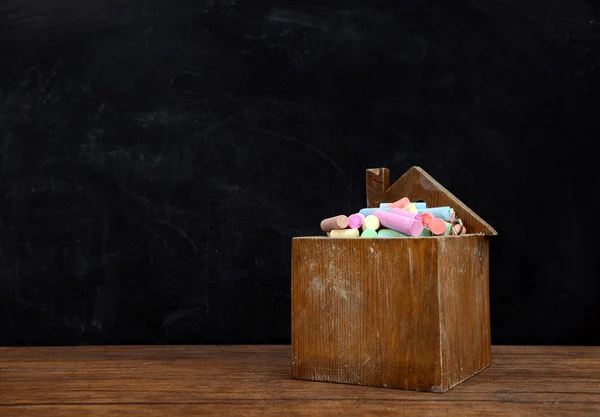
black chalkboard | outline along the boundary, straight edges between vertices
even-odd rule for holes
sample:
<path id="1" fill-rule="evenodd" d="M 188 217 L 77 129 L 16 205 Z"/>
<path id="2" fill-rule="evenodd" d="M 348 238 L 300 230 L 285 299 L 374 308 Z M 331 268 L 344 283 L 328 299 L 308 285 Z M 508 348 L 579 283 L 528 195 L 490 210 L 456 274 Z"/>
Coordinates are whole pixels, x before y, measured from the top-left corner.
<path id="1" fill-rule="evenodd" d="M 391 168 L 393 181 L 412 165 L 420 165 L 499 231 L 491 246 L 492 341 L 496 344 L 600 344 L 600 278 L 596 243 L 599 181 L 591 145 L 599 137 L 600 33 L 598 6 L 590 2 L 426 1 L 259 2 L 238 0 L 121 2 L 116 0 L 39 2 L 10 0 L 0 3 L 0 345 L 30 345 L 193 343 L 288 343 L 290 338 L 290 241 L 293 236 L 318 234 L 322 217 L 355 211 L 365 204 L 364 174 L 367 167 Z"/>

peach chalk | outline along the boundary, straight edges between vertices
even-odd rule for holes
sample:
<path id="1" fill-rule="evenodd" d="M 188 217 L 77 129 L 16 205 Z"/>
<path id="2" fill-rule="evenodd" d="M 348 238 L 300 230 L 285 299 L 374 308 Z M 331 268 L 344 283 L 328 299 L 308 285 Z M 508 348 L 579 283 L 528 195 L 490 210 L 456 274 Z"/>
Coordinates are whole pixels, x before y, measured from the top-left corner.
<path id="1" fill-rule="evenodd" d="M 456 223 L 458 224 L 454 224 L 453 228 L 454 230 L 457 235 L 462 235 L 466 233 L 466 229 L 463 225 Z"/>
<path id="2" fill-rule="evenodd" d="M 444 235 L 448 235 L 450 232 L 451 228 L 451 224 L 446 222 L 440 218 L 434 218 L 429 224 L 429 229 L 433 235 L 439 236 Z"/>
<path id="3" fill-rule="evenodd" d="M 395 208 L 403 208 L 409 204 L 410 204 L 410 200 L 406 197 L 405 197 L 401 199 L 386 207 Z"/>
<path id="4" fill-rule="evenodd" d="M 391 209 L 389 212 L 395 214 L 415 220 L 422 221 L 422 218 L 420 214 L 414 213 L 409 212 L 403 209 L 395 208 Z"/>
<path id="5" fill-rule="evenodd" d="M 348 217 L 348 227 L 352 229 L 357 229 L 361 227 L 365 218 L 365 216 L 359 212 Z"/>
<path id="6" fill-rule="evenodd" d="M 335 230 L 335 229 L 330 232 L 330 237 L 333 238 L 358 238 L 360 234 L 358 230 L 359 229 L 353 229 Z"/>
<path id="7" fill-rule="evenodd" d="M 379 219 L 381 225 L 388 228 L 396 231 L 405 234 L 415 237 L 420 235 L 423 230 L 423 226 L 421 222 L 416 220 L 387 212 L 381 211 L 377 211 L 373 214 Z"/>
<path id="8" fill-rule="evenodd" d="M 423 213 L 419 215 L 422 217 L 422 222 L 424 226 L 425 227 L 429 227 L 430 222 L 435 218 L 433 214 L 429 213 Z"/>
<path id="9" fill-rule="evenodd" d="M 380 225 L 380 222 L 378 218 L 374 215 L 369 215 L 365 217 L 365 218 L 362 225 L 362 229 L 363 231 L 368 229 L 375 230 L 379 229 Z"/>
<path id="10" fill-rule="evenodd" d="M 340 230 L 345 229 L 348 225 L 348 217 L 344 215 L 339 215 L 333 217 L 322 220 L 320 225 L 322 231 L 327 232 L 334 230 Z"/>

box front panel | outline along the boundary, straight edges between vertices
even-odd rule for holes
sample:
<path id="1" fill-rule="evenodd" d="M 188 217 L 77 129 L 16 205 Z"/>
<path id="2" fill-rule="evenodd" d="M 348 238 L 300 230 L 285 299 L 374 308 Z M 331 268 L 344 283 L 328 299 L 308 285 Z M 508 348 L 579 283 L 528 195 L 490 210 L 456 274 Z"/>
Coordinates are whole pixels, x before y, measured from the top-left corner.
<path id="1" fill-rule="evenodd" d="M 293 374 L 295 378 L 314 380 L 422 390 L 439 390 L 440 372 L 440 328 L 437 281 L 437 238 L 412 239 L 357 239 L 295 238 L 292 244 L 292 330 Z"/>

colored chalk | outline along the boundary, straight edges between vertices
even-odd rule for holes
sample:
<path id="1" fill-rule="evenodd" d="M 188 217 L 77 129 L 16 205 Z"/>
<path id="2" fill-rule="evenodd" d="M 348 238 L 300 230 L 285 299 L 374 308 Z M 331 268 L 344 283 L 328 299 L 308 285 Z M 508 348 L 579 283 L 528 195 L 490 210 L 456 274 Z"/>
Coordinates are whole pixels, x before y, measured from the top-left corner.
<path id="1" fill-rule="evenodd" d="M 433 214 L 429 213 L 424 213 L 420 214 L 421 218 L 422 218 L 422 222 L 424 226 L 424 227 L 428 227 L 430 223 L 435 217 Z"/>
<path id="2" fill-rule="evenodd" d="M 392 207 L 386 207 L 384 208 L 364 208 L 360 210 L 359 209 L 359 213 L 364 215 L 365 216 L 371 215 L 376 211 L 381 210 L 386 211 L 390 211 Z"/>
<path id="3" fill-rule="evenodd" d="M 449 221 L 450 219 L 450 212 L 451 208 L 447 206 L 444 207 L 440 207 L 428 208 L 418 210 L 419 215 L 420 214 L 427 213 L 431 213 L 434 217 L 444 219 L 442 220 Z"/>
<path id="4" fill-rule="evenodd" d="M 410 200 L 406 197 L 401 198 L 403 199 L 398 200 L 390 205 L 391 208 L 401 208 L 401 209 L 410 204 Z"/>
<path id="5" fill-rule="evenodd" d="M 394 230 L 388 229 L 382 229 L 377 232 L 377 236 L 380 238 L 406 238 L 411 237 Z"/>
<path id="6" fill-rule="evenodd" d="M 360 236 L 362 238 L 374 238 L 378 237 L 378 232 L 375 230 L 371 229 L 367 229 L 363 231 Z"/>
<path id="7" fill-rule="evenodd" d="M 423 231 L 420 235 L 420 236 L 424 237 L 431 236 L 432 234 L 430 230 L 424 226 Z"/>
<path id="8" fill-rule="evenodd" d="M 373 215 L 369 215 L 365 217 L 365 218 L 362 225 L 362 229 L 363 231 L 369 229 L 375 230 L 379 229 L 380 225 L 380 221 L 379 221 L 378 217 L 377 217 Z"/>
<path id="9" fill-rule="evenodd" d="M 411 203 L 407 205 L 402 209 L 404 210 L 413 213 L 417 214 L 418 213 L 418 209 L 416 207 L 414 203 Z"/>
<path id="10" fill-rule="evenodd" d="M 439 236 L 444 235 L 449 235 L 451 230 L 452 226 L 451 224 L 445 221 L 440 218 L 435 218 L 430 222 L 429 227 L 429 229 L 433 235 Z"/>
<path id="11" fill-rule="evenodd" d="M 454 209 L 451 208 L 450 211 L 450 215 L 449 220 L 451 223 L 455 221 L 456 217 L 456 215 Z"/>
<path id="12" fill-rule="evenodd" d="M 360 236 L 358 229 L 353 229 L 335 230 L 335 229 L 330 232 L 330 237 L 333 238 L 356 238 Z"/>
<path id="13" fill-rule="evenodd" d="M 420 214 L 414 213 L 409 212 L 404 209 L 394 208 L 390 209 L 390 213 L 399 215 L 415 220 L 422 221 L 422 218 Z"/>
<path id="14" fill-rule="evenodd" d="M 393 203 L 380 203 L 380 207 L 379 205 L 380 208 L 385 208 L 391 205 Z"/>
<path id="15" fill-rule="evenodd" d="M 417 209 L 423 209 L 427 208 L 426 202 L 420 201 L 412 203 L 416 206 Z"/>
<path id="16" fill-rule="evenodd" d="M 422 223 L 419 221 L 405 217 L 380 210 L 375 212 L 374 214 L 379 220 L 381 225 L 388 228 L 414 237 L 418 236 L 422 233 L 423 227 Z"/>
<path id="17" fill-rule="evenodd" d="M 463 225 L 456 223 L 458 224 L 454 224 L 453 227 L 454 230 L 457 235 L 461 235 L 466 234 L 466 229 Z"/>
<path id="18" fill-rule="evenodd" d="M 327 232 L 333 230 L 340 230 L 345 229 L 348 225 L 348 217 L 344 215 L 340 215 L 332 217 L 322 220 L 320 225 L 322 231 Z"/>
<path id="19" fill-rule="evenodd" d="M 360 213 L 356 213 L 348 217 L 348 227 L 352 229 L 357 229 L 361 227 L 365 217 L 364 215 Z"/>

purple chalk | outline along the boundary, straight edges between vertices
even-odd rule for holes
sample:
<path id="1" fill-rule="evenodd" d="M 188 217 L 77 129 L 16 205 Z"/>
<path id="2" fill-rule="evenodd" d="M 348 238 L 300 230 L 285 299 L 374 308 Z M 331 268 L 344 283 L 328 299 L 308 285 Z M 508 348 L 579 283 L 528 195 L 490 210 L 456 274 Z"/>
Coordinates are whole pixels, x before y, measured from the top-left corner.
<path id="1" fill-rule="evenodd" d="M 353 229 L 357 229 L 361 227 L 365 218 L 365 216 L 361 213 L 356 213 L 348 217 L 349 224 L 349 228 Z"/>
<path id="2" fill-rule="evenodd" d="M 373 213 L 379 220 L 381 225 L 390 229 L 415 237 L 419 236 L 423 230 L 423 226 L 420 221 L 389 212 L 382 211 L 378 210 Z"/>

